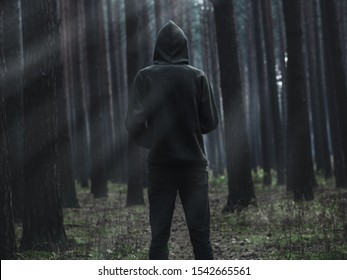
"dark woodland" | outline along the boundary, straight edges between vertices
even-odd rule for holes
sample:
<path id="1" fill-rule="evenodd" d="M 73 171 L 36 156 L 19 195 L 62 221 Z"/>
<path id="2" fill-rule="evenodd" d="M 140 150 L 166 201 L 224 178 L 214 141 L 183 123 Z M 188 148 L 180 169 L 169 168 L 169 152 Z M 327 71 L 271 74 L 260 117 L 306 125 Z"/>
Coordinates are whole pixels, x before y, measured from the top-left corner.
<path id="1" fill-rule="evenodd" d="M 341 0 L 16 0 L 0 0 L 0 259 L 148 259 L 150 232 L 148 221 L 147 172 L 147 150 L 139 146 L 129 137 L 125 124 L 130 88 L 138 70 L 153 64 L 153 53 L 157 35 L 162 26 L 172 19 L 184 32 L 188 40 L 190 64 L 204 71 L 212 87 L 220 121 L 217 129 L 204 137 L 208 165 L 211 218 L 211 243 L 216 259 L 347 259 L 347 0 Z M 181 202 L 177 199 L 169 243 L 171 259 L 193 259 Z"/>

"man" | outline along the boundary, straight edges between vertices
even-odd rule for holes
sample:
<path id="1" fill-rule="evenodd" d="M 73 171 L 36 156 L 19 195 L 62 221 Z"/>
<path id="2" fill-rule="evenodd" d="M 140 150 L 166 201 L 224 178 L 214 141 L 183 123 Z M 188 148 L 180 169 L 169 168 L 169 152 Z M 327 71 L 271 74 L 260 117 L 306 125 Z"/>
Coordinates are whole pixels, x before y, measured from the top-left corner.
<path id="1" fill-rule="evenodd" d="M 150 221 L 152 237 L 149 255 L 149 259 L 168 259 L 168 243 L 176 196 L 178 191 L 183 206 L 195 257 L 195 259 L 213 259 L 213 255 L 210 242 L 210 217 L 208 195 L 208 182 L 207 165 L 202 134 L 208 133 L 216 128 L 218 124 L 218 117 L 212 91 L 206 76 L 203 72 L 189 65 L 188 46 L 185 34 L 174 22 L 170 21 L 159 31 L 154 52 L 154 65 L 144 68 L 137 73 L 132 85 L 126 122 L 129 133 L 136 143 L 150 150 L 147 161 L 149 169 L 148 175 L 149 183 L 148 193 L 150 210 Z"/>

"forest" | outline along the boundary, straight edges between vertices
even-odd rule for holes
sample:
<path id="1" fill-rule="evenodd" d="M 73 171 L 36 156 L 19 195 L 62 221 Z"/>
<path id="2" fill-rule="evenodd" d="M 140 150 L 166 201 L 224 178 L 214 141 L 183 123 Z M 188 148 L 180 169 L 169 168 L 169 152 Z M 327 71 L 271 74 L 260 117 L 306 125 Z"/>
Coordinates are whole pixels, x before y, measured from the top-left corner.
<path id="1" fill-rule="evenodd" d="M 211 241 L 215 259 L 347 259 L 347 0 L 36 0 L 0 0 L 0 259 L 147 259 L 150 236 L 147 189 L 147 150 L 137 146 L 129 136 L 125 124 L 130 86 L 138 70 L 153 64 L 153 52 L 158 32 L 170 19 L 181 27 L 188 39 L 190 64 L 204 71 L 212 87 L 220 121 L 219 126 L 211 133 L 204 136 L 209 176 L 209 194 L 211 213 Z M 169 241 L 170 259 L 193 259 L 181 202 L 177 200 Z"/>

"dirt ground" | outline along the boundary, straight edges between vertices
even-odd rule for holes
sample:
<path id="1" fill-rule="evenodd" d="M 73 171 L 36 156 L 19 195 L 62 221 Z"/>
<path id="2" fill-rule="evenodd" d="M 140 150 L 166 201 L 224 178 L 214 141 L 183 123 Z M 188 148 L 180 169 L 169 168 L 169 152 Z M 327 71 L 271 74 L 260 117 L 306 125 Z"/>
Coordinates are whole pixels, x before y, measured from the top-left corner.
<path id="1" fill-rule="evenodd" d="M 240 259 L 347 259 L 347 243 L 344 237 L 347 221 L 347 207 L 343 210 L 346 215 L 336 218 L 342 210 L 334 205 L 346 205 L 346 193 L 337 193 L 335 189 L 324 190 L 316 196 L 315 202 L 295 204 L 282 186 L 257 190 L 257 207 L 252 207 L 240 213 L 225 214 L 221 213 L 227 198 L 227 186 L 210 186 L 211 240 L 215 258 L 221 260 Z M 147 259 L 150 240 L 150 229 L 148 219 L 148 209 L 147 192 L 144 190 L 145 205 L 125 207 L 126 195 L 126 187 L 113 185 L 110 189 L 109 199 L 93 199 L 86 189 L 78 192 L 81 209 L 64 209 L 67 235 L 73 240 L 74 244 L 70 251 L 65 252 L 58 258 L 107 259 Z M 181 202 L 177 196 L 169 244 L 170 253 L 169 258 L 182 260 L 194 258 Z"/>
<path id="2" fill-rule="evenodd" d="M 294 203 L 291 196 L 283 187 L 256 188 L 257 207 L 252 206 L 239 213 L 221 213 L 227 201 L 228 190 L 225 184 L 210 186 L 211 241 L 215 259 L 219 260 L 272 259 L 347 259 L 347 190 L 336 189 L 330 186 L 322 186 L 316 190 L 316 196 L 314 201 L 308 202 Z M 23 252 L 18 255 L 22 259 L 148 259 L 148 250 L 150 242 L 150 229 L 148 215 L 148 208 L 147 191 L 144 189 L 145 204 L 130 207 L 126 207 L 126 185 L 109 184 L 109 197 L 105 199 L 94 199 L 88 189 L 77 188 L 78 199 L 80 204 L 80 208 L 74 209 L 64 209 L 64 220 L 68 241 L 67 245 L 60 247 L 52 246 L 52 251 L 48 252 L 37 251 Z M 181 203 L 177 196 L 169 243 L 170 259 L 185 260 L 194 259 L 192 249 Z M 18 241 L 21 235 L 21 226 L 16 226 Z"/>

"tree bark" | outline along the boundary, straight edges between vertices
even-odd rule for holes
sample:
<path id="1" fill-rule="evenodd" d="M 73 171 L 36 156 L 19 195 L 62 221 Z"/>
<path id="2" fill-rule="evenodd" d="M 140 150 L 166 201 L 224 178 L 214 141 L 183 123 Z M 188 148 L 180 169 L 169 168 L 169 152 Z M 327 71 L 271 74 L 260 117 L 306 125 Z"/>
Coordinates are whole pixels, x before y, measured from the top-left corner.
<path id="1" fill-rule="evenodd" d="M 324 54 L 326 67 L 327 97 L 328 97 L 331 135 L 334 158 L 334 172 L 336 184 L 336 187 L 347 187 L 347 178 L 345 153 L 347 121 L 346 118 L 346 86 L 344 78 L 345 76 L 339 35 L 339 31 L 335 16 L 336 16 L 336 10 L 335 1 L 329 1 L 321 0 L 320 3 L 321 7 L 323 32 Z"/>
<path id="2" fill-rule="evenodd" d="M 10 14 L 4 12 L 12 5 L 11 1 L 4 1 L 0 3 L 0 117 L 0 194 L 0 203 L 1 207 L 0 212 L 0 260 L 9 259 L 13 259 L 17 250 L 14 227 L 14 219 L 12 205 L 12 190 L 8 148 L 8 139 L 6 121 L 7 123 L 5 108 L 5 95 L 11 92 L 11 75 L 9 75 L 9 62 L 5 51 L 8 41 L 4 40 L 8 37 L 4 35 L 9 31 L 5 29 L 6 25 L 8 24 L 4 23 L 12 18 L 6 17 Z"/>
<path id="3" fill-rule="evenodd" d="M 22 29 L 20 19 L 21 5 L 19 0 L 13 1 L 4 1 L 3 6 L 4 15 L 3 30 L 3 37 L 4 43 L 3 47 L 4 55 L 8 61 L 7 62 L 6 96 L 5 97 L 7 122 L 8 142 L 9 161 L 11 173 L 11 179 L 13 202 L 13 208 L 15 220 L 19 222 L 22 218 L 23 212 L 23 159 L 24 155 L 23 128 L 23 61 L 22 34 Z"/>
<path id="4" fill-rule="evenodd" d="M 238 57 L 238 48 L 234 18 L 234 7 L 232 1 L 225 1 L 217 0 L 213 1 L 214 7 L 218 46 L 221 81 L 221 86 L 223 101 L 225 132 L 226 156 L 227 160 L 228 186 L 229 191 L 227 204 L 224 209 L 224 211 L 232 212 L 247 206 L 255 202 L 255 196 L 253 183 L 251 175 L 251 166 L 246 127 L 246 123 L 242 90 L 240 67 Z"/>
<path id="5" fill-rule="evenodd" d="M 94 197 L 94 198 L 107 197 L 108 195 L 107 181 L 108 177 L 106 164 L 108 155 L 107 156 L 108 142 L 105 138 L 109 132 L 106 128 L 107 124 L 106 113 L 104 103 L 107 102 L 107 95 L 102 87 L 102 62 L 100 61 L 102 56 L 100 42 L 100 29 L 102 25 L 102 20 L 100 17 L 100 1 L 85 0 L 85 9 L 86 33 L 88 34 L 86 38 L 87 50 L 88 71 L 89 89 L 90 94 L 89 107 L 90 132 L 91 156 L 91 168 L 90 172 L 91 184 L 91 191 Z"/>
<path id="6" fill-rule="evenodd" d="M 122 182 L 122 167 L 125 163 L 122 157 L 121 133 L 121 129 L 123 125 L 121 112 L 120 108 L 121 106 L 119 97 L 120 93 L 119 77 L 120 73 L 117 73 L 117 50 L 119 53 L 119 41 L 117 37 L 119 36 L 119 25 L 117 21 L 117 17 L 116 13 L 119 8 L 119 4 L 112 1 L 108 0 L 106 4 L 107 4 L 108 30 L 108 38 L 109 58 L 110 72 L 112 87 L 112 104 L 113 110 L 114 134 L 114 140 L 112 143 L 112 154 L 114 155 L 112 169 L 113 180 L 117 182 Z"/>
<path id="7" fill-rule="evenodd" d="M 161 0 L 154 0 L 155 4 L 155 11 L 156 27 L 156 32 L 158 33 L 163 24 L 162 15 L 162 7 Z"/>
<path id="8" fill-rule="evenodd" d="M 313 187 L 316 185 L 313 168 L 313 164 L 311 150 L 309 122 L 307 97 L 306 88 L 305 61 L 303 49 L 304 43 L 302 21 L 302 4 L 301 0 L 283 1 L 287 40 L 287 52 L 288 56 L 287 71 L 287 89 L 288 97 L 287 102 L 288 110 L 287 153 L 287 182 L 288 188 L 294 190 L 294 200 L 310 200 L 314 199 Z"/>
<path id="9" fill-rule="evenodd" d="M 319 37 L 317 25 L 317 20 L 315 16 L 313 1 L 312 0 L 304 2 L 305 8 L 305 17 L 307 29 L 306 34 L 306 48 L 308 55 L 308 62 L 310 89 L 310 96 L 312 112 L 312 117 L 314 141 L 314 145 L 316 168 L 318 172 L 323 174 L 327 177 L 331 177 L 331 163 L 329 155 L 329 151 L 327 135 L 326 116 L 324 108 L 323 91 L 324 87 L 319 80 L 324 78 L 319 76 L 324 66 L 321 64 L 319 58 Z"/>
<path id="10" fill-rule="evenodd" d="M 211 73 L 210 77 L 212 77 L 212 83 L 213 91 L 215 95 L 215 101 L 217 108 L 219 116 L 223 115 L 222 108 L 220 82 L 220 68 L 219 63 L 217 46 L 216 37 L 216 28 L 214 18 L 213 6 L 211 3 L 208 19 L 209 28 L 208 31 L 210 46 Z M 217 137 L 218 141 L 216 144 L 217 148 L 218 158 L 219 162 L 218 163 L 217 174 L 221 175 L 225 174 L 226 167 L 225 146 L 224 139 L 225 141 L 224 132 L 224 124 L 217 126 L 217 130 L 215 134 L 219 133 Z M 221 123 L 223 123 L 223 118 L 221 118 Z"/>
<path id="11" fill-rule="evenodd" d="M 98 18 L 100 19 L 99 34 L 99 42 L 101 49 L 101 55 L 100 59 L 101 67 L 101 79 L 102 99 L 102 103 L 104 114 L 104 119 L 105 123 L 103 135 L 107 145 L 106 148 L 106 156 L 105 160 L 107 179 L 111 180 L 115 180 L 116 166 L 116 157 L 114 144 L 115 142 L 115 132 L 113 102 L 112 75 L 111 77 L 110 50 L 109 45 L 108 26 L 107 21 L 109 20 L 106 9 L 107 9 L 106 0 L 101 0 L 103 1 L 98 1 Z"/>
<path id="12" fill-rule="evenodd" d="M 64 9 L 62 9 L 64 24 L 64 30 L 66 34 L 65 39 L 65 46 L 69 49 L 71 58 L 71 67 L 69 75 L 70 89 L 71 89 L 69 93 L 71 102 L 73 107 L 74 117 L 71 119 L 74 127 L 72 136 L 73 138 L 74 162 L 75 177 L 82 187 L 87 188 L 88 186 L 88 155 L 87 122 L 87 115 L 85 111 L 84 100 L 86 92 L 84 92 L 83 87 L 82 71 L 81 66 L 83 59 L 81 50 L 80 29 L 82 28 L 81 23 L 82 21 L 80 12 L 83 1 L 79 0 L 75 1 L 71 1 L 61 0 L 64 4 Z"/>
<path id="13" fill-rule="evenodd" d="M 202 20 L 203 27 L 202 29 L 203 33 L 203 37 L 202 41 L 203 45 L 203 69 L 206 73 L 209 78 L 210 83 L 213 85 L 215 84 L 213 79 L 212 70 L 211 63 L 212 65 L 211 52 L 211 43 L 209 34 L 211 31 L 209 20 L 209 12 L 206 0 L 203 4 L 204 10 L 203 9 Z M 219 167 L 220 162 L 218 150 L 219 146 L 218 143 L 219 143 L 218 139 L 219 133 L 218 128 L 211 133 L 206 136 L 206 151 L 208 159 L 208 164 L 209 168 L 212 172 L 213 176 L 217 177 L 219 175 L 223 175 L 219 173 L 220 168 Z M 216 103 L 217 109 L 219 104 Z M 215 95 L 219 93 L 214 92 Z M 217 99 L 215 96 L 215 100 Z"/>
<path id="14" fill-rule="evenodd" d="M 127 66 L 128 88 L 130 89 L 131 84 L 136 74 L 141 69 L 140 61 L 141 61 L 138 37 L 141 30 L 140 22 L 141 8 L 137 0 L 127 0 L 125 3 L 127 39 Z M 127 206 L 139 204 L 144 204 L 143 188 L 145 184 L 145 163 L 144 149 L 135 144 L 129 136 L 128 149 L 128 178 L 127 201 Z"/>
<path id="15" fill-rule="evenodd" d="M 20 246 L 23 250 L 34 249 L 50 249 L 65 242 L 66 238 L 59 192 L 60 184 L 57 171 L 58 163 L 57 90 L 57 75 L 59 60 L 59 40 L 57 14 L 57 3 L 53 0 L 43 0 L 37 1 L 23 0 L 23 38 L 24 60 L 24 113 L 25 117 L 24 134 L 25 147 L 24 156 L 25 160 L 24 167 L 24 180 L 26 185 L 24 189 L 25 205 L 23 221 L 23 233 Z M 32 16 L 32 11 L 35 11 L 35 17 Z"/>
<path id="16" fill-rule="evenodd" d="M 342 41 L 344 29 L 342 23 L 342 21 L 338 14 L 338 11 L 340 7 L 337 0 L 333 0 L 328 3 L 324 0 L 321 0 L 326 3 L 325 5 L 326 21 L 328 32 L 332 62 L 332 75 L 334 86 L 335 84 L 336 97 L 340 122 L 340 126 L 342 145 L 342 149 L 344 160 L 344 173 L 347 178 L 347 109 L 346 111 L 347 103 L 347 82 L 346 73 L 347 69 L 345 57 L 345 52 Z M 343 187 L 347 187 L 346 183 Z"/>
<path id="17" fill-rule="evenodd" d="M 63 55 L 57 51 L 60 55 L 60 57 L 57 57 L 56 78 L 57 80 L 56 85 L 57 89 L 57 112 L 58 134 L 58 170 L 61 189 L 60 188 L 61 194 L 62 206 L 69 208 L 78 208 L 79 204 L 77 200 L 77 197 L 73 175 L 72 163 L 71 144 L 71 140 L 69 131 L 68 114 L 67 110 L 68 106 L 68 93 L 64 91 L 63 83 L 64 61 Z M 62 14 L 62 10 L 63 6 L 60 5 L 60 15 Z M 64 4 L 61 0 L 60 4 Z M 56 41 L 60 43 L 62 40 Z M 64 32 L 59 32 L 60 35 Z M 59 45 L 62 47 L 62 44 Z"/>
<path id="18" fill-rule="evenodd" d="M 125 5 L 123 0 L 116 5 L 115 14 L 117 21 L 115 32 L 117 35 L 116 37 L 115 35 L 116 55 L 117 60 L 116 67 L 118 85 L 118 89 L 114 97 L 116 106 L 115 107 L 115 114 L 116 136 L 116 149 L 118 158 L 119 166 L 118 165 L 120 177 L 119 181 L 125 183 L 127 182 L 128 168 L 128 140 L 126 128 L 124 124 L 125 120 L 127 104 L 127 82 L 126 47 L 126 32 L 125 28 L 126 24 L 124 9 L 125 9 Z"/>
<path id="19" fill-rule="evenodd" d="M 259 112 L 259 88 L 257 62 L 257 56 L 256 52 L 257 46 L 255 37 L 257 24 L 256 19 L 254 15 L 254 7 L 255 2 L 249 1 L 247 8 L 248 15 L 247 36 L 249 46 L 248 51 L 248 59 L 249 57 L 248 66 L 249 92 L 249 110 L 251 113 L 249 114 L 250 140 L 251 162 L 252 169 L 255 170 L 262 164 L 261 153 L 260 127 Z"/>
<path id="20" fill-rule="evenodd" d="M 89 185 L 88 179 L 90 179 L 91 162 L 90 131 L 89 107 L 90 105 L 90 91 L 88 77 L 89 72 L 87 50 L 87 38 L 89 35 L 86 31 L 86 16 L 84 0 L 77 0 L 78 8 L 79 25 L 78 28 L 78 45 L 79 49 L 78 54 L 78 60 L 79 70 L 75 70 L 80 72 L 78 83 L 81 85 L 81 97 L 79 98 L 82 107 L 81 110 L 80 122 L 76 120 L 76 142 L 81 141 L 81 147 L 76 147 L 76 153 L 75 158 L 78 158 L 82 161 L 79 166 L 75 168 L 76 172 L 76 176 L 82 187 L 87 188 Z M 79 107 L 79 104 L 75 105 Z"/>
<path id="21" fill-rule="evenodd" d="M 329 178 L 333 177 L 332 170 L 331 151 L 330 150 L 329 143 L 331 139 L 328 132 L 329 113 L 327 109 L 327 95 L 326 74 L 325 72 L 326 68 L 326 64 L 324 58 L 324 54 L 322 38 L 323 31 L 321 25 L 322 18 L 320 10 L 320 5 L 319 1 L 314 1 L 313 4 L 315 23 L 314 30 L 315 28 L 315 43 L 316 47 L 317 73 L 317 78 L 318 84 L 317 86 L 319 95 L 318 102 L 318 111 L 321 116 L 321 122 L 320 122 L 322 137 L 322 144 L 323 148 L 320 152 L 322 153 L 323 167 L 325 178 Z"/>
<path id="22" fill-rule="evenodd" d="M 260 111 L 259 115 L 261 132 L 262 162 L 262 167 L 264 172 L 263 183 L 264 186 L 270 186 L 272 181 L 271 175 L 270 156 L 270 140 L 269 123 L 267 111 L 267 101 L 268 95 L 266 92 L 267 88 L 266 83 L 266 79 L 270 73 L 266 73 L 266 57 L 265 50 L 266 52 L 265 44 L 263 44 L 266 31 L 264 29 L 262 18 L 267 16 L 263 15 L 263 11 L 259 4 L 256 0 L 253 5 L 254 16 L 257 28 L 255 32 L 256 32 L 256 51 L 258 79 L 259 105 Z"/>
<path id="23" fill-rule="evenodd" d="M 274 43 L 274 32 L 272 14 L 272 2 L 268 0 L 261 1 L 261 6 L 263 18 L 264 32 L 264 39 L 265 49 L 267 60 L 267 76 L 270 96 L 271 108 L 272 119 L 274 128 L 274 135 L 275 161 L 275 169 L 277 173 L 277 185 L 284 185 L 285 181 L 284 170 L 285 170 L 284 153 L 285 150 L 283 138 L 283 121 L 281 117 L 280 110 L 280 103 L 277 85 L 276 76 L 275 48 Z"/>
<path id="24" fill-rule="evenodd" d="M 286 157 L 287 135 L 287 123 L 288 125 L 287 118 L 288 114 L 287 113 L 287 79 L 286 56 L 286 42 L 284 17 L 282 3 L 281 1 L 278 1 L 276 9 L 276 13 L 278 26 L 278 38 L 279 60 L 279 69 L 281 76 L 280 82 L 282 83 L 280 88 L 281 94 L 281 105 L 280 107 L 282 123 L 283 127 L 281 136 L 283 141 L 283 153 L 282 151 L 284 168 L 282 171 L 282 175 L 280 175 L 284 177 L 284 184 L 286 181 Z"/>

